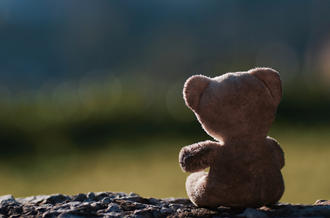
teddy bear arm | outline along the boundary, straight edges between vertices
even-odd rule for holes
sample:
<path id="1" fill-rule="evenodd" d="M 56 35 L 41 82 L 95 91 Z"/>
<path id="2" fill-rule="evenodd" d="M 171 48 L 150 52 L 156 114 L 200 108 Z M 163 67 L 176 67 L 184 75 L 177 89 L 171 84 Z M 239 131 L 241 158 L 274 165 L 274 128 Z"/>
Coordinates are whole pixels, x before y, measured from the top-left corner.
<path id="1" fill-rule="evenodd" d="M 220 146 L 218 143 L 210 141 L 204 141 L 187 146 L 183 147 L 180 152 L 179 157 L 179 161 L 181 168 L 184 172 L 198 172 L 203 170 L 210 166 L 210 162 L 211 163 L 213 159 L 213 155 L 216 149 Z"/>
<path id="2" fill-rule="evenodd" d="M 279 164 L 281 170 L 283 168 L 285 164 L 284 153 L 282 149 L 276 140 L 270 137 L 267 137 L 267 140 L 270 144 L 275 150 Z"/>

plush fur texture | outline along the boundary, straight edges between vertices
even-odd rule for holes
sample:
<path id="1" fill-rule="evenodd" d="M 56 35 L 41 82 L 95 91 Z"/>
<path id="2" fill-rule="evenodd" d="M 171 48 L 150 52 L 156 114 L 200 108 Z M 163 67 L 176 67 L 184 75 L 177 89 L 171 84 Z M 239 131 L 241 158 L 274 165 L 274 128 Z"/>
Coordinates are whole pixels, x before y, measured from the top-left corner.
<path id="1" fill-rule="evenodd" d="M 186 104 L 195 114 L 205 131 L 216 140 L 196 143 L 182 148 L 179 157 L 180 165 L 183 171 L 193 173 L 187 178 L 186 185 L 187 193 L 193 203 L 200 207 L 217 207 L 221 206 L 238 207 L 258 207 L 275 203 L 281 198 L 284 192 L 284 183 L 280 169 L 284 166 L 284 153 L 276 140 L 266 136 L 275 117 L 276 111 L 282 95 L 282 83 L 279 75 L 275 70 L 268 68 L 256 68 L 246 72 L 228 73 L 214 78 L 198 75 L 190 77 L 185 83 L 183 93 Z M 208 173 L 203 170 L 209 167 Z"/>

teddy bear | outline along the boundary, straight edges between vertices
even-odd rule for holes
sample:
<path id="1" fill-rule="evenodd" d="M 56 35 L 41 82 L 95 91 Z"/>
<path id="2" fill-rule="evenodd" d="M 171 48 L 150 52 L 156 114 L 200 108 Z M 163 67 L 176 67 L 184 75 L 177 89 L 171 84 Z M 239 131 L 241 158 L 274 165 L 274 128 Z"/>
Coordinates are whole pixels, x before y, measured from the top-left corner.
<path id="1" fill-rule="evenodd" d="M 282 94 L 282 82 L 278 72 L 270 68 L 255 68 L 245 72 L 228 73 L 212 78 L 201 75 L 196 75 L 188 78 L 184 85 L 183 94 L 186 105 L 194 112 L 202 127 L 215 141 L 208 140 L 183 147 L 179 155 L 179 163 L 183 171 L 193 173 L 186 179 L 186 190 L 191 201 L 198 207 L 215 207 L 224 206 L 233 208 L 256 207 L 277 203 L 284 193 L 284 183 L 281 171 L 284 165 L 284 155 L 283 151 L 275 139 L 267 136 L 269 130 L 275 117 L 277 108 L 280 102 Z"/>

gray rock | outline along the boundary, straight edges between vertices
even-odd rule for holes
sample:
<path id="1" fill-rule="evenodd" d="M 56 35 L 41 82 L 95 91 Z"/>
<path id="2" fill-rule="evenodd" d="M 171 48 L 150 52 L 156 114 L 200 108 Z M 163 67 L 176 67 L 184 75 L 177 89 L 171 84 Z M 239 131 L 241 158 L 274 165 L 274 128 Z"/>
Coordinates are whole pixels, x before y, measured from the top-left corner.
<path id="1" fill-rule="evenodd" d="M 5 196 L 0 196 L 0 204 L 1 206 L 6 204 L 10 204 L 17 203 L 17 202 L 12 195 L 3 195 Z"/>
<path id="2" fill-rule="evenodd" d="M 0 196 L 0 217 L 60 217 L 64 218 L 87 217 L 127 217 L 144 218 L 153 217 L 157 218 L 164 217 L 240 217 L 248 218 L 263 217 L 330 217 L 330 201 L 326 200 L 319 200 L 313 205 L 296 205 L 284 203 L 278 203 L 270 206 L 266 206 L 256 209 L 251 208 L 241 209 L 233 209 L 225 207 L 213 208 L 199 208 L 193 205 L 188 198 L 170 198 L 164 199 L 144 198 L 134 193 L 97 192 L 97 193 L 90 192 L 86 194 L 81 194 L 70 196 L 59 194 L 35 196 L 15 199 L 10 195 Z"/>

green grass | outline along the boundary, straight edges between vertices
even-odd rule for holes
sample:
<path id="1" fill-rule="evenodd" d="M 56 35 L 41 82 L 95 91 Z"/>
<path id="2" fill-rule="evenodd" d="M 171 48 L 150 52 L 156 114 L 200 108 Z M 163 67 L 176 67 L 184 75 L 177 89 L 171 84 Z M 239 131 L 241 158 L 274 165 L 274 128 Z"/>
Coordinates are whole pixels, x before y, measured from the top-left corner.
<path id="1" fill-rule="evenodd" d="M 166 142 L 150 141 L 146 140 L 147 146 L 142 142 L 138 143 L 134 146 L 128 144 L 116 143 L 115 147 L 98 151 L 84 152 L 81 154 L 73 154 L 59 158 L 45 157 L 33 160 L 29 166 L 24 166 L 24 163 L 16 164 L 15 167 L 2 165 L 0 168 L 1 181 L 0 182 L 0 195 L 11 194 L 15 197 L 44 194 L 60 193 L 65 194 L 72 194 L 101 191 L 126 192 L 135 192 L 143 196 L 147 196 L 161 198 L 176 196 L 180 196 L 185 197 L 185 179 L 187 175 L 181 171 L 178 162 L 178 153 L 180 149 L 179 145 L 184 145 L 184 142 L 180 141 L 175 145 L 169 140 Z"/>
<path id="2" fill-rule="evenodd" d="M 181 172 L 178 162 L 178 154 L 181 147 L 194 142 L 194 139 L 177 139 L 163 136 L 158 138 L 141 140 L 128 142 L 122 141 L 98 151 L 84 151 L 55 157 L 49 156 L 44 156 L 19 159 L 13 159 L 14 165 L 4 161 L 0 165 L 0 195 L 11 194 L 15 197 L 20 197 L 34 195 L 60 193 L 70 195 L 80 193 L 103 191 L 124 192 L 134 192 L 142 196 L 159 198 L 172 197 L 187 197 L 185 189 L 185 179 L 189 174 Z M 286 190 L 281 202 L 296 203 L 305 203 L 312 204 L 318 199 L 330 199 L 330 177 L 329 173 L 330 165 L 330 139 L 329 128 L 325 127 L 305 128 L 281 128 L 273 128 L 269 135 L 277 139 L 285 153 L 286 164 L 282 171 L 285 180 Z"/>
<path id="3" fill-rule="evenodd" d="M 280 129 L 275 129 L 272 136 L 278 140 L 285 153 L 285 159 L 286 163 L 282 171 L 284 177 L 286 188 L 284 195 L 281 200 L 282 202 L 297 203 L 305 203 L 312 204 L 318 199 L 330 199 L 330 177 L 329 173 L 330 165 L 330 133 L 329 135 L 330 129 L 327 127 L 321 127 L 299 128 Z"/>

